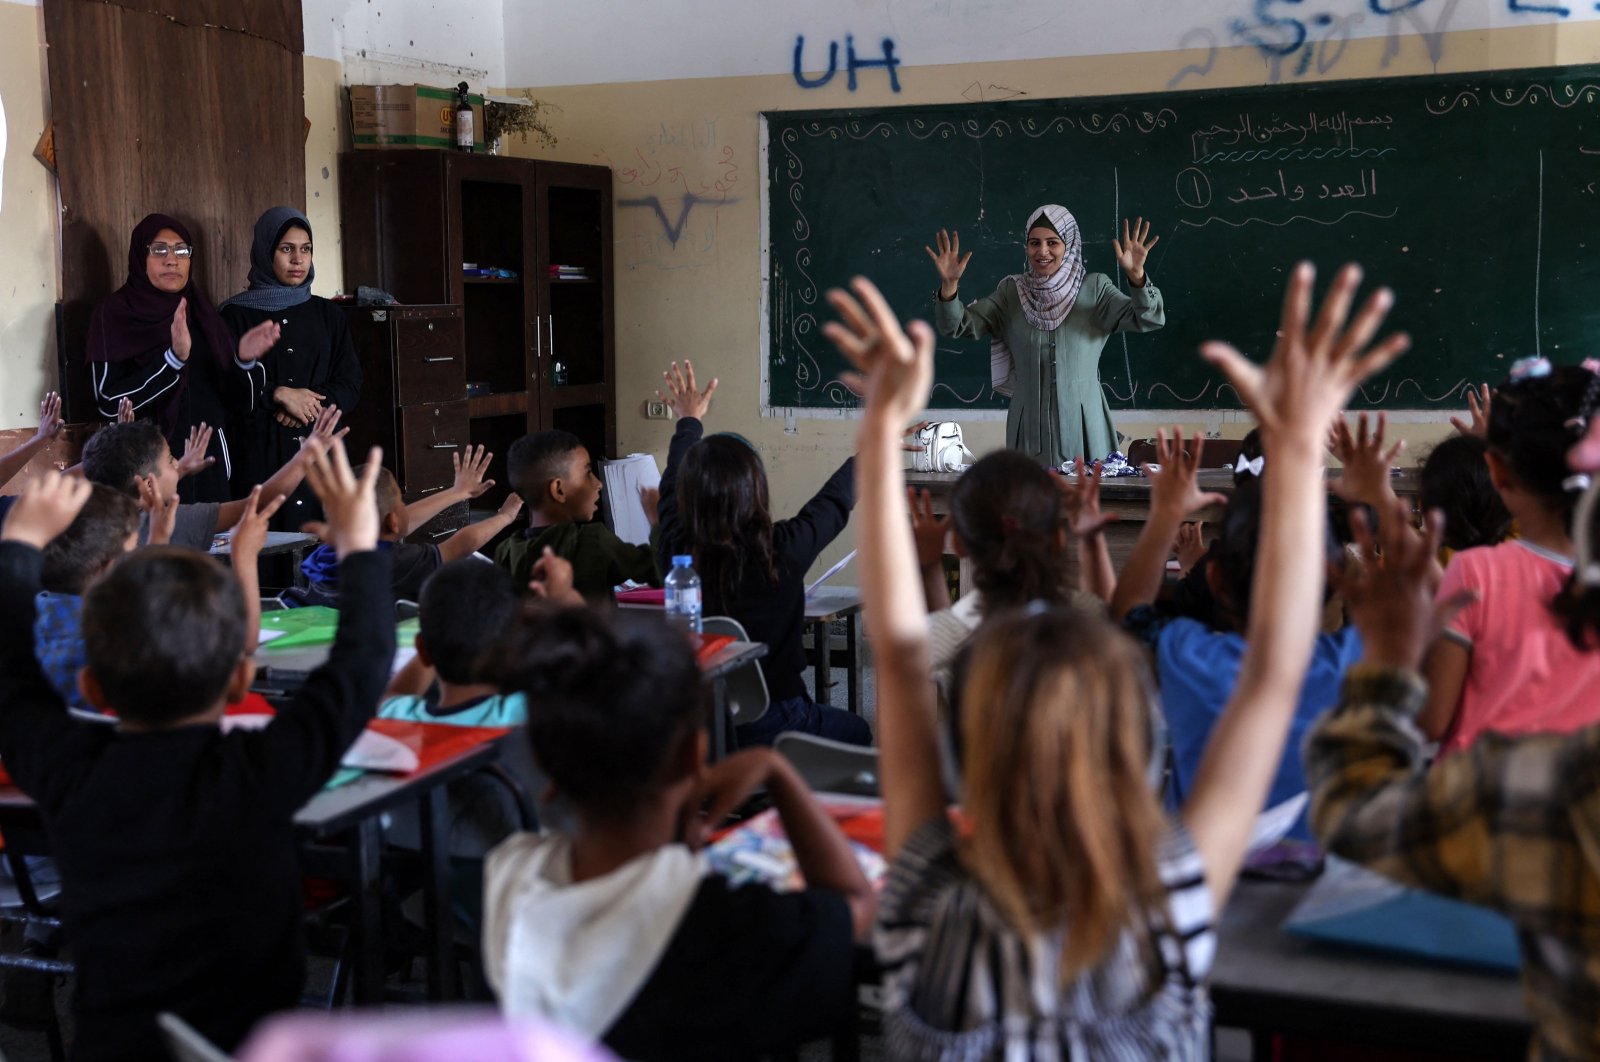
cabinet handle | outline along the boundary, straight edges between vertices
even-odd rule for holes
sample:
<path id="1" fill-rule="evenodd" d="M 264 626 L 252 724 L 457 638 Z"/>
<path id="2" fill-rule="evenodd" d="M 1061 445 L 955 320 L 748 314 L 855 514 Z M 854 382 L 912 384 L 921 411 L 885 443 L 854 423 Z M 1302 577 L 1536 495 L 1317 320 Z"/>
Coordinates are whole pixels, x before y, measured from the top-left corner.
<path id="1" fill-rule="evenodd" d="M 447 537 L 453 535 L 457 529 L 444 529 L 444 530 L 433 532 L 429 534 L 429 539 L 438 539 Z"/>
<path id="2" fill-rule="evenodd" d="M 452 362 L 457 359 L 453 356 L 448 356 L 444 357 L 431 357 L 423 359 L 425 363 L 443 363 Z"/>
<path id="3" fill-rule="evenodd" d="M 433 444 L 428 448 L 436 450 L 450 450 L 459 449 L 458 444 L 451 442 L 439 443 Z"/>
<path id="4" fill-rule="evenodd" d="M 426 488 L 416 492 L 420 495 L 423 495 L 437 492 L 447 489 L 443 486 L 438 486 L 436 487 Z"/>
<path id="5" fill-rule="evenodd" d="M 556 354 L 554 342 L 553 313 L 547 316 L 547 328 L 549 335 L 549 354 L 553 360 Z"/>

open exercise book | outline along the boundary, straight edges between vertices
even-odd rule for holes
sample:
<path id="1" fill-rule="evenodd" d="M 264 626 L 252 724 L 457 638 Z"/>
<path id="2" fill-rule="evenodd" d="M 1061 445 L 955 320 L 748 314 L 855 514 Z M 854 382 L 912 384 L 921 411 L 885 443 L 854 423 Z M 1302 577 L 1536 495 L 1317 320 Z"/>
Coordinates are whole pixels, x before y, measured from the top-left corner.
<path id="1" fill-rule="evenodd" d="M 654 455 L 635 453 L 619 459 L 602 461 L 600 471 L 604 486 L 601 499 L 614 533 L 622 540 L 637 545 L 648 545 L 651 527 L 639 495 L 642 488 L 659 488 L 661 474 Z"/>

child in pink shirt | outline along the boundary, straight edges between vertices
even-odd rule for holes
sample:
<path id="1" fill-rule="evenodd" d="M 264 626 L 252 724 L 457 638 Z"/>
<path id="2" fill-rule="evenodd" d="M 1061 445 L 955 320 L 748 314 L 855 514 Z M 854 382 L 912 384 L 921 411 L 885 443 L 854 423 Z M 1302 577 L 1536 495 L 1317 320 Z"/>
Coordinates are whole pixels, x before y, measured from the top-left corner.
<path id="1" fill-rule="evenodd" d="M 1430 652 L 1425 667 L 1430 688 L 1429 702 L 1418 720 L 1428 736 L 1442 740 L 1445 754 L 1466 749 L 1486 730 L 1503 733 L 1568 732 L 1600 721 L 1600 654 L 1580 651 L 1552 606 L 1572 578 L 1571 524 L 1574 508 L 1589 480 L 1568 471 L 1564 456 L 1580 436 L 1600 397 L 1600 377 L 1586 367 L 1551 368 L 1543 359 L 1530 359 L 1514 368 L 1512 379 L 1495 392 L 1487 423 L 1488 460 L 1493 481 L 1523 537 L 1492 546 L 1463 550 L 1453 556 L 1437 594 L 1442 600 L 1466 588 L 1478 598 L 1459 613 Z"/>

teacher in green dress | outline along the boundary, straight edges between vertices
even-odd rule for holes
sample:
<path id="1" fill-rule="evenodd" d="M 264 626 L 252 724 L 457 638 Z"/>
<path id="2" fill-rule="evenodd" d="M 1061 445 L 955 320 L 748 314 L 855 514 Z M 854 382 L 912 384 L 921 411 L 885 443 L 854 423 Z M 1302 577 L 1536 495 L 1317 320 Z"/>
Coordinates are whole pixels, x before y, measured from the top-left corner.
<path id="1" fill-rule="evenodd" d="M 1164 301 L 1144 269 L 1148 254 L 1160 238 L 1151 238 L 1147 221 L 1123 222 L 1122 239 L 1113 241 L 1117 262 L 1129 280 L 1132 296 L 1122 294 L 1106 274 L 1086 272 L 1078 223 L 1066 208 L 1051 203 L 1035 210 L 1025 230 L 1025 271 L 1002 279 L 993 294 L 964 305 L 957 297 L 959 281 L 972 256 L 960 252 L 959 235 L 939 230 L 936 249 L 926 248 L 941 277 L 934 317 L 940 334 L 956 338 L 991 339 L 991 381 L 995 392 L 1012 398 L 1007 419 L 1007 446 L 1031 454 L 1047 467 L 1058 468 L 1080 456 L 1091 462 L 1105 457 L 1117 448 L 1117 437 L 1097 371 L 1104 344 L 1113 332 L 1151 332 L 1165 325 Z"/>

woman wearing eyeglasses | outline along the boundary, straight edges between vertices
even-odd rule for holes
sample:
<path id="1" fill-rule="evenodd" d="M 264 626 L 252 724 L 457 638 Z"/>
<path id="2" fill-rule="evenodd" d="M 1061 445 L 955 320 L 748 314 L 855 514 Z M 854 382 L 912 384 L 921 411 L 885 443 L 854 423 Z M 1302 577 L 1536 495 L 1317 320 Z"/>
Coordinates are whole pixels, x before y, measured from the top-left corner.
<path id="1" fill-rule="evenodd" d="M 238 420 L 233 482 L 241 490 L 263 480 L 293 457 L 323 411 L 334 408 L 347 418 L 359 400 L 363 374 L 344 312 L 330 301 L 311 294 L 314 275 L 312 230 L 306 214 L 290 206 L 277 206 L 260 215 L 254 230 L 247 289 L 222 302 L 220 313 L 233 334 L 243 337 L 264 324 L 275 322 L 281 331 L 275 346 L 249 372 L 253 393 L 250 411 Z M 308 520 L 321 519 L 321 510 L 307 485 L 302 484 L 273 519 L 274 528 L 297 529 Z"/>
<path id="2" fill-rule="evenodd" d="M 206 453 L 209 463 L 180 482 L 180 499 L 186 502 L 231 500 L 229 481 L 232 462 L 226 430 L 230 411 L 246 408 L 250 400 L 248 368 L 277 341 L 277 325 L 264 324 L 235 340 L 219 314 L 194 284 L 191 274 L 194 245 L 187 228 L 173 218 L 152 213 L 133 230 L 129 248 L 127 281 L 97 306 L 90 324 L 86 355 L 98 411 L 111 421 L 126 401 L 136 418 L 154 420 L 177 453 L 183 451 L 192 430 L 207 426 L 213 430 Z"/>

